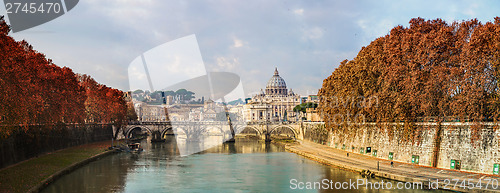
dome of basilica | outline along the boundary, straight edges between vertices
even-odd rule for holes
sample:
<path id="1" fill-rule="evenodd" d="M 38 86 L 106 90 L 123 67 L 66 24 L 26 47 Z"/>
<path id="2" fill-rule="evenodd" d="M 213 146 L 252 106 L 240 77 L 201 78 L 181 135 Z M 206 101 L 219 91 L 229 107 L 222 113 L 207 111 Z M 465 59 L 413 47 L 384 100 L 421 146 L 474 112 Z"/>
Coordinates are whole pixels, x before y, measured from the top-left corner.
<path id="1" fill-rule="evenodd" d="M 278 71 L 276 67 L 274 74 L 271 78 L 267 83 L 266 88 L 285 88 L 286 90 L 286 84 L 283 78 L 280 77 Z"/>

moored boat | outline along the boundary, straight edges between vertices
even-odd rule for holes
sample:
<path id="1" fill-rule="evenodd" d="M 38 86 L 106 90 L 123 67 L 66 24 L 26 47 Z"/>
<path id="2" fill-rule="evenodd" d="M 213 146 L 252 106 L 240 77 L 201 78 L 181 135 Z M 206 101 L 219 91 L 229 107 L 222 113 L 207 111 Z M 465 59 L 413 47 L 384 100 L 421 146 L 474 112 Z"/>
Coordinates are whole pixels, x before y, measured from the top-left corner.
<path id="1" fill-rule="evenodd" d="M 132 144 L 128 144 L 129 152 L 134 153 L 139 153 L 143 151 L 144 150 L 140 147 L 140 143 L 130 143 Z"/>

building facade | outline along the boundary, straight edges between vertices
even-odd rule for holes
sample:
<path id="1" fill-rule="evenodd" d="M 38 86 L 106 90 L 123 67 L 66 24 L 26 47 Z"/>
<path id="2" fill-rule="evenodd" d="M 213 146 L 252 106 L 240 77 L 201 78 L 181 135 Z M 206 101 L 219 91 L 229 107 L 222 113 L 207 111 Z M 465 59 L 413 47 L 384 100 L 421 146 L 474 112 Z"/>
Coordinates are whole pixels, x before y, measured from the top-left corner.
<path id="1" fill-rule="evenodd" d="M 153 105 L 149 105 L 145 103 L 140 102 L 136 102 L 134 108 L 138 117 L 138 121 L 149 122 L 162 122 L 167 121 L 169 120 L 168 116 L 168 112 L 165 106 Z"/>
<path id="2" fill-rule="evenodd" d="M 298 120 L 297 112 L 293 112 L 293 108 L 301 103 L 301 97 L 297 94 L 295 94 L 292 90 L 287 88 L 286 83 L 283 78 L 280 77 L 276 67 L 274 74 L 267 83 L 265 90 L 261 90 L 261 93 L 254 96 L 250 99 L 244 107 L 246 121 L 256 122 L 261 121 L 288 121 L 293 122 Z"/>

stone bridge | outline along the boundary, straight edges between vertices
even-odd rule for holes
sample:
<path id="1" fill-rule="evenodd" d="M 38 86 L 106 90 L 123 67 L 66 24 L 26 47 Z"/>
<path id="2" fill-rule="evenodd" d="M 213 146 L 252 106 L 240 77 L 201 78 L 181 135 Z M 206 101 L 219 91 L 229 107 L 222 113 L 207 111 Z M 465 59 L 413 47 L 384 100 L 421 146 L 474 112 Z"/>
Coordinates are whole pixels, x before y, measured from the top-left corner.
<path id="1" fill-rule="evenodd" d="M 166 138 L 166 135 L 172 134 L 181 135 L 185 135 L 186 139 L 194 141 L 200 140 L 203 136 L 216 135 L 223 136 L 224 141 L 233 138 L 229 124 L 224 121 L 177 121 L 173 122 L 134 122 L 122 127 L 120 130 L 116 130 L 113 132 L 121 132 L 120 138 L 131 138 L 134 132 L 146 132 L 152 135 L 152 140 L 156 141 L 160 141 Z M 244 134 L 247 135 L 254 135 L 263 140 L 270 140 L 270 137 L 274 135 L 284 135 L 298 139 L 303 139 L 302 122 L 231 122 L 236 135 Z"/>

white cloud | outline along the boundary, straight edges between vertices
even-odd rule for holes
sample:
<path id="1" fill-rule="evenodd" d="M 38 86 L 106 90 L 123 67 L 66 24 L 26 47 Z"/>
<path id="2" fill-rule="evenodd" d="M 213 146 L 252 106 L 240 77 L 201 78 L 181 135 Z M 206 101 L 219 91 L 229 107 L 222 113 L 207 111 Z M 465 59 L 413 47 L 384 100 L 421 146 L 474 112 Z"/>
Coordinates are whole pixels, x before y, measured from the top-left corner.
<path id="1" fill-rule="evenodd" d="M 312 39 L 310 40 L 318 39 L 322 38 L 324 34 L 324 30 L 318 27 L 314 27 L 310 29 L 304 31 L 304 35 L 303 33 L 305 39 Z"/>
<path id="2" fill-rule="evenodd" d="M 242 40 L 238 39 L 234 39 L 234 43 L 233 47 L 238 48 L 243 46 L 243 44 Z"/>
<path id="3" fill-rule="evenodd" d="M 360 19 L 356 22 L 359 27 L 363 30 L 364 30 L 368 29 L 367 20 L 363 19 Z"/>
<path id="4" fill-rule="evenodd" d="M 228 57 L 230 58 L 219 56 L 221 57 L 216 57 L 216 66 L 217 64 L 216 70 L 223 71 L 230 71 L 234 69 L 234 68 L 240 64 L 238 58 Z"/>
<path id="5" fill-rule="evenodd" d="M 236 37 L 233 37 L 233 45 L 230 47 L 235 48 L 240 48 L 246 45 L 248 43 Z"/>
<path id="6" fill-rule="evenodd" d="M 289 77 L 286 81 L 297 93 L 305 94 L 307 89 L 322 87 L 320 79 L 326 78 L 343 59 L 352 59 L 361 48 L 375 39 L 388 33 L 390 29 L 397 25 L 407 26 L 410 19 L 416 17 L 422 17 L 426 19 L 443 18 L 447 21 L 477 18 L 484 23 L 498 14 L 499 2 L 443 1 L 428 0 L 411 2 L 405 1 L 396 2 L 384 0 L 380 1 L 324 1 L 316 3 L 290 2 L 258 2 L 242 3 L 234 1 L 187 1 L 87 0 L 81 2 L 72 10 L 59 18 L 29 30 L 12 35 L 18 40 L 25 39 L 39 51 L 54 59 L 57 64 L 71 67 L 75 72 L 89 74 L 102 83 L 123 89 L 128 89 L 127 68 L 131 61 L 142 53 L 166 42 L 192 34 L 198 37 L 201 54 L 206 61 L 208 71 L 218 70 L 235 72 L 242 77 L 242 83 L 246 92 L 258 92 L 272 75 L 275 64 L 284 69 L 283 76 Z M 182 80 L 205 72 L 202 67 L 185 67 L 182 63 L 192 63 L 174 55 L 167 57 L 163 51 L 156 57 L 146 56 L 148 64 L 152 61 L 160 61 L 169 66 L 168 72 L 185 75 L 189 77 L 178 77 Z M 142 86 L 148 87 L 145 76 L 142 72 L 131 71 L 131 75 L 137 77 Z M 318 79 L 296 78 L 300 75 L 306 77 L 318 77 Z M 165 69 L 155 70 L 149 69 L 152 75 Z M 5 9 L 0 7 L 0 14 L 5 13 Z M 52 33 L 38 33 L 45 30 Z M 198 73 L 188 74 L 194 71 Z"/>
<path id="7" fill-rule="evenodd" d="M 381 37 L 389 33 L 392 28 L 396 26 L 397 25 L 393 23 L 393 20 L 389 19 L 385 18 L 387 19 L 380 19 L 376 22 L 372 20 L 366 19 L 360 19 L 356 21 L 356 23 L 361 30 L 359 35 L 361 35 L 364 42 L 368 43 L 374 40 L 379 37 Z"/>
<path id="8" fill-rule="evenodd" d="M 470 2 L 474 4 L 471 5 L 464 8 L 466 9 L 463 9 L 462 14 L 463 14 L 470 17 L 475 17 L 473 16 L 477 15 L 476 11 L 480 11 L 481 10 L 477 10 L 479 6 L 478 5 L 477 3 Z"/>
<path id="9" fill-rule="evenodd" d="M 135 76 L 137 73 L 146 75 L 149 73 L 152 85 L 154 90 L 160 90 L 168 87 L 180 82 L 188 80 L 192 78 L 198 77 L 206 74 L 205 67 L 200 53 L 195 35 L 191 35 L 168 42 L 149 50 L 142 55 L 137 57 L 129 66 L 129 83 L 131 87 L 131 90 L 142 89 L 149 89 L 147 79 L 139 79 L 144 76 Z M 148 68 L 147 73 L 145 70 L 144 65 Z M 141 88 L 140 86 L 148 86 L 145 88 Z"/>
<path id="10" fill-rule="evenodd" d="M 105 1 L 97 0 L 91 0 L 87 1 L 80 1 L 80 3 L 87 3 L 89 7 L 92 7 L 91 11 L 95 11 L 101 14 L 109 16 L 113 21 L 118 22 L 122 24 L 133 23 L 147 19 L 150 19 L 153 13 L 151 10 L 155 7 L 155 4 L 150 0 L 137 1 L 133 0 L 109 0 Z"/>
<path id="11" fill-rule="evenodd" d="M 304 9 L 300 8 L 302 9 L 296 9 L 292 12 L 294 12 L 294 14 L 299 15 L 303 15 L 304 11 Z"/>

